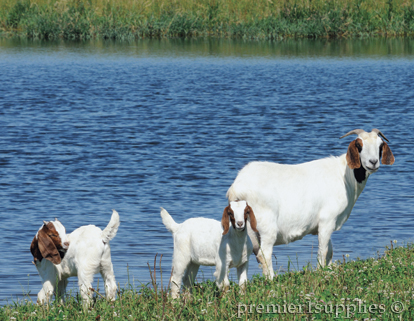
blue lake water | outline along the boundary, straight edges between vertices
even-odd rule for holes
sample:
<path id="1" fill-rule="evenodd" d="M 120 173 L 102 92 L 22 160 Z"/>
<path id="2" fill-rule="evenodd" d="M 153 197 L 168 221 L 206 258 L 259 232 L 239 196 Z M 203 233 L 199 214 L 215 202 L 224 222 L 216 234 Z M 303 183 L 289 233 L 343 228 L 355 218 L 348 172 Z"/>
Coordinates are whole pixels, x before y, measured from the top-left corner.
<path id="1" fill-rule="evenodd" d="M 159 208 L 164 206 L 179 223 L 195 215 L 219 219 L 227 202 L 225 194 L 240 169 L 250 161 L 263 160 L 293 164 L 345 153 L 352 136 L 339 140 L 340 136 L 355 128 L 379 128 L 389 139 L 396 161 L 393 166 L 383 166 L 371 176 L 349 219 L 340 231 L 333 233 L 334 261 L 349 253 L 351 259 L 375 256 L 395 239 L 400 245 L 414 240 L 414 163 L 413 159 L 414 127 L 414 40 L 387 40 L 251 42 L 219 40 L 149 40 L 130 43 L 104 42 L 46 42 L 0 39 L 0 243 L 0 304 L 10 303 L 28 293 L 33 300 L 42 286 L 29 250 L 31 240 L 44 220 L 60 219 L 69 232 L 82 225 L 93 224 L 103 228 L 108 224 L 112 209 L 117 209 L 121 218 L 121 226 L 115 239 L 111 241 L 112 259 L 117 280 L 123 288 L 129 280 L 136 286 L 150 282 L 147 261 L 152 267 L 156 253 L 158 266 L 161 253 L 164 287 L 170 275 L 173 241 L 160 219 Z M 317 236 L 307 236 L 303 240 L 273 248 L 277 259 L 275 270 L 283 272 L 290 265 L 300 269 L 309 262 L 316 266 Z M 202 268 L 198 280 L 212 278 L 213 268 Z M 260 272 L 253 255 L 250 261 L 249 277 Z M 70 287 L 76 291 L 76 278 Z"/>

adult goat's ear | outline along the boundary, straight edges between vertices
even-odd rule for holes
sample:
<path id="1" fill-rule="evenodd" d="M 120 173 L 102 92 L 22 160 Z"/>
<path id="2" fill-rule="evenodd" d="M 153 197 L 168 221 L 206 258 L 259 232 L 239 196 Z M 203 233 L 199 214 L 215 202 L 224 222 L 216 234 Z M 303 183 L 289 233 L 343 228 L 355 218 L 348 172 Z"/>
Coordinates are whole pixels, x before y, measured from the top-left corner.
<path id="1" fill-rule="evenodd" d="M 388 145 L 385 141 L 383 141 L 382 150 L 382 161 L 381 159 L 382 164 L 387 165 L 391 165 L 395 162 L 395 158 Z"/>
<path id="2" fill-rule="evenodd" d="M 349 145 L 346 157 L 347 163 L 350 169 L 356 169 L 361 167 L 360 157 L 359 153 L 362 149 L 363 144 L 361 139 L 357 138 L 356 140 L 352 141 Z"/>
<path id="3" fill-rule="evenodd" d="M 224 230 L 222 235 L 226 235 L 227 234 L 229 230 L 229 226 L 230 224 L 228 212 L 230 208 L 230 205 L 228 205 L 224 210 L 221 222 L 222 225 Z"/>
<path id="4" fill-rule="evenodd" d="M 38 233 L 38 247 L 43 258 L 44 258 L 57 265 L 61 263 L 61 258 L 57 249 L 57 248 L 50 237 L 47 234 L 44 230 L 44 228 L 42 228 Z"/>

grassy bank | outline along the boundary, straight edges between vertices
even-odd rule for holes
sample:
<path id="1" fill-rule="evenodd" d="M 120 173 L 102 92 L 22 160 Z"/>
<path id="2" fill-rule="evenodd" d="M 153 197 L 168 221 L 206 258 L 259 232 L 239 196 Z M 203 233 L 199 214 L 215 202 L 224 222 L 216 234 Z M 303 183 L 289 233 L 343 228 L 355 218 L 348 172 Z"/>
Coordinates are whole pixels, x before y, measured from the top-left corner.
<path id="1" fill-rule="evenodd" d="M 169 298 L 165 289 L 161 289 L 157 284 L 157 280 L 153 279 L 153 288 L 146 286 L 135 289 L 131 287 L 119 291 L 117 300 L 113 303 L 108 303 L 97 294 L 97 298 L 92 308 L 84 312 L 77 298 L 70 297 L 64 306 L 55 302 L 48 307 L 38 307 L 29 301 L 0 308 L 0 320 L 181 320 L 225 320 L 239 318 L 245 320 L 267 319 L 286 320 L 381 320 L 414 320 L 414 245 L 395 248 L 391 246 L 381 256 L 363 260 L 337 262 L 329 268 L 314 270 L 305 267 L 300 271 L 289 272 L 278 276 L 272 283 L 261 277 L 254 277 L 248 285 L 246 295 L 239 294 L 239 287 L 233 284 L 228 293 L 219 293 L 214 283 L 210 281 L 196 284 L 192 296 L 173 301 Z"/>
<path id="2" fill-rule="evenodd" d="M 51 38 L 80 39 L 99 38 L 130 39 L 152 37 L 202 37 L 207 36 L 252 39 L 279 39 L 289 37 L 345 37 L 368 36 L 397 36 L 414 34 L 414 0 L 261 0 L 255 1 L 245 0 L 72 0 L 0 0 L 0 28 L 3 33 L 35 38 Z"/>

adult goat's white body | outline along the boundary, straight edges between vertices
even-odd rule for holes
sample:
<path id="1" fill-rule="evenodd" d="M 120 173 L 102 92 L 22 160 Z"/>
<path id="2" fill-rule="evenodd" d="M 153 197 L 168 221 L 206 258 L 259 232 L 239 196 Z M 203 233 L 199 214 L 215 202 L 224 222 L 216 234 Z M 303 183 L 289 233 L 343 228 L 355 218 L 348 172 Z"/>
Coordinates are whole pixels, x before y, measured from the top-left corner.
<path id="1" fill-rule="evenodd" d="M 257 227 L 261 236 L 261 248 L 260 252 L 254 238 L 251 237 L 255 248 L 254 251 L 262 265 L 264 274 L 273 277 L 272 256 L 273 246 L 292 242 L 301 239 L 308 234 L 317 234 L 319 242 L 318 260 L 322 266 L 331 263 L 333 252 L 332 243 L 330 239 L 333 231 L 339 230 L 349 217 L 355 203 L 365 186 L 369 175 L 378 169 L 379 164 L 370 154 L 369 161 L 376 167 L 366 169 L 365 166 L 350 166 L 349 156 L 345 154 L 338 157 L 330 157 L 296 165 L 288 165 L 266 162 L 252 162 L 245 166 L 239 173 L 227 193 L 228 201 L 245 200 L 254 208 L 257 221 Z M 361 135 L 364 140 L 363 147 L 367 148 L 368 144 L 378 144 L 378 150 L 383 147 L 376 133 L 368 137 Z M 361 160 L 364 165 L 362 157 L 361 147 Z"/>

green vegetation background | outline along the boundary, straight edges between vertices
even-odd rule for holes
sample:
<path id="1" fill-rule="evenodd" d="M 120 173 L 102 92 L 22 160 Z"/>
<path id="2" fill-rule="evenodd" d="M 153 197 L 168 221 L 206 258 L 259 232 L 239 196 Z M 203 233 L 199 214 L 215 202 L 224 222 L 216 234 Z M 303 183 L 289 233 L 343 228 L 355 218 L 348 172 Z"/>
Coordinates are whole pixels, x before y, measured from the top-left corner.
<path id="1" fill-rule="evenodd" d="M 291 37 L 323 38 L 381 36 L 405 36 L 414 34 L 414 0 L 246 0 L 54 0 L 0 0 L 0 33 L 17 35 L 30 38 L 53 39 L 59 38 L 70 39 L 82 39 L 99 38 L 124 39 L 172 37 L 203 37 L 207 36 L 233 38 L 256 39 L 279 39 Z"/>
<path id="2" fill-rule="evenodd" d="M 0 308 L 0 320 L 159 320 L 327 320 L 414 320 L 414 248 L 412 244 L 394 248 L 392 242 L 383 255 L 363 260 L 351 261 L 344 257 L 342 262 L 338 261 L 326 268 L 315 269 L 308 265 L 302 268 L 295 266 L 296 270 L 287 272 L 278 276 L 272 281 L 256 276 L 248 283 L 245 295 L 239 292 L 239 287 L 232 282 L 229 292 L 219 292 L 214 282 L 208 281 L 196 284 L 191 295 L 183 295 L 180 299 L 172 300 L 165 285 L 169 279 L 169 273 L 163 276 L 155 273 L 153 267 L 151 273 L 152 284 L 136 286 L 135 281 L 118 291 L 116 302 L 108 302 L 103 298 L 98 284 L 94 301 L 91 307 L 84 309 L 79 296 L 69 296 L 64 305 L 55 300 L 50 306 L 38 306 L 31 299 Z"/>

